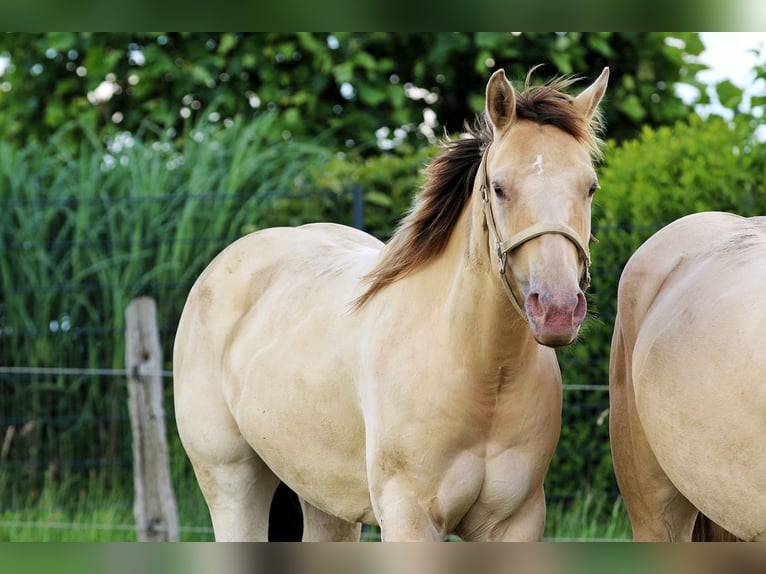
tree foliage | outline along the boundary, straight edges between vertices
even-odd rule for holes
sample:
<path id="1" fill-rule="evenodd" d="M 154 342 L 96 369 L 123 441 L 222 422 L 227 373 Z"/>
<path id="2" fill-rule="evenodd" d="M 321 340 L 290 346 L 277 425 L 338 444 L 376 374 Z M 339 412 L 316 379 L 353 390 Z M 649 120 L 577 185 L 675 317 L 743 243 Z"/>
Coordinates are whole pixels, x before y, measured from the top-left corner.
<path id="1" fill-rule="evenodd" d="M 44 140 L 65 123 L 75 120 L 100 133 L 137 130 L 146 120 L 180 135 L 203 112 L 220 121 L 262 110 L 278 112 L 283 137 L 309 137 L 330 131 L 337 146 L 377 151 L 379 141 L 385 149 L 407 139 L 420 146 L 434 133 L 456 132 L 483 107 L 483 94 L 488 76 L 497 68 L 505 68 L 509 77 L 521 83 L 531 66 L 546 64 L 537 74 L 541 80 L 559 74 L 581 74 L 591 79 L 608 65 L 612 74 L 606 112 L 611 137 L 622 139 L 635 133 L 641 125 L 666 125 L 687 115 L 691 109 L 674 94 L 673 84 L 680 81 L 695 84 L 694 75 L 704 65 L 688 63 L 688 56 L 699 54 L 703 47 L 696 33 L 499 33 L 495 32 L 445 33 L 57 33 L 7 33 L 0 44 L 0 50 L 7 64 L 0 79 L 0 133 L 6 141 Z M 436 118 L 428 123 L 423 118 L 429 108 Z"/>

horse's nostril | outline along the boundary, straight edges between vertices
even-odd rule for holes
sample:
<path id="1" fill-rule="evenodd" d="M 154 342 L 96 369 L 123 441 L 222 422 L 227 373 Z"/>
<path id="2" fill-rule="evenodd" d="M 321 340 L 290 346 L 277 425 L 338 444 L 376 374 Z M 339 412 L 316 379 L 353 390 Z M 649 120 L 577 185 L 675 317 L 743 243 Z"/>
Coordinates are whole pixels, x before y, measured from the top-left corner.
<path id="1" fill-rule="evenodd" d="M 527 309 L 527 313 L 533 316 L 538 316 L 543 314 L 544 310 L 542 305 L 540 301 L 540 293 L 535 291 L 530 293 L 527 298 L 526 305 Z"/>
<path id="2" fill-rule="evenodd" d="M 574 310 L 573 316 L 576 321 L 580 321 L 583 320 L 587 311 L 587 302 L 583 292 L 582 291 L 577 294 L 577 303 Z"/>

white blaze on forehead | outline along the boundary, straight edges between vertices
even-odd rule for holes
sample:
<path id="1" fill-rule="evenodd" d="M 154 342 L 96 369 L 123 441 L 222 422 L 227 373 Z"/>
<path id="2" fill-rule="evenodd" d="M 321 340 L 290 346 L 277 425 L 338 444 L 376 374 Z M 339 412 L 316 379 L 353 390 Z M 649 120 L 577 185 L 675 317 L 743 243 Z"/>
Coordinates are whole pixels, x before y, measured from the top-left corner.
<path id="1" fill-rule="evenodd" d="M 543 157 L 540 153 L 536 157 L 535 161 L 532 165 L 532 168 L 536 168 L 537 172 L 537 175 L 541 175 L 544 171 L 543 164 Z"/>

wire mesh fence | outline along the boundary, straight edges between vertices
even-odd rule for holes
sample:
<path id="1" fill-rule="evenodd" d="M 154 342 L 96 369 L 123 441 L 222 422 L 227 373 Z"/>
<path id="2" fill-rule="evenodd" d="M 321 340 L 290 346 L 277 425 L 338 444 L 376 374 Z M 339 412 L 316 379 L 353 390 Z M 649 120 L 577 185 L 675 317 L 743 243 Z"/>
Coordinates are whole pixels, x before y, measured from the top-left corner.
<path id="1" fill-rule="evenodd" d="M 13 441 L 25 441 L 32 429 L 45 429 L 43 433 L 60 434 L 60 429 L 67 429 L 71 438 L 74 428 L 79 429 L 79 436 L 97 440 L 105 428 L 113 429 L 113 434 L 122 438 L 126 442 L 130 442 L 130 422 L 127 414 L 110 415 L 106 412 L 92 415 L 72 413 L 52 416 L 31 416 L 18 413 L 0 418 L 0 427 L 3 431 L 0 458 L 0 475 L 23 473 L 28 477 L 41 476 L 40 481 L 28 480 L 27 485 L 39 483 L 38 490 L 44 490 L 46 481 L 80 482 L 86 497 L 93 477 L 109 474 L 111 486 L 126 493 L 120 513 L 125 521 L 117 524 L 52 520 L 22 520 L 1 518 L 22 513 L 29 503 L 30 498 L 18 495 L 11 500 L 6 500 L 0 509 L 0 529 L 37 531 L 69 529 L 80 532 L 71 535 L 74 539 L 98 531 L 112 531 L 120 537 L 132 535 L 135 530 L 132 514 L 129 483 L 134 460 L 123 450 L 96 458 L 78 458 L 76 454 L 69 456 L 26 457 L 23 452 L 9 457 Z M 33 367 L 0 367 L 0 380 L 6 385 L 36 377 L 110 379 L 117 393 L 125 396 L 124 380 L 129 373 L 124 369 Z M 168 410 L 166 417 L 169 442 L 173 446 L 170 460 L 180 505 L 200 503 L 199 494 L 183 501 L 196 486 L 190 482 L 188 462 L 178 445 L 171 403 L 167 401 Z M 564 385 L 564 410 L 597 411 L 602 418 L 608 407 L 607 394 L 608 387 L 600 385 Z M 97 512 L 101 503 L 97 495 L 91 504 L 83 504 L 82 500 L 60 501 L 58 510 L 78 510 L 80 516 L 87 518 L 88 512 Z M 180 531 L 185 536 L 193 535 L 212 539 L 212 528 L 207 520 L 198 524 L 181 524 Z M 576 453 L 581 456 L 600 458 L 608 451 L 607 447 L 593 449 L 559 448 L 557 456 L 566 457 Z M 600 401 L 594 405 L 581 404 L 568 400 L 572 394 L 593 393 Z M 571 499 L 580 493 L 573 491 L 548 492 L 549 500 Z M 378 541 L 380 537 L 378 529 L 365 527 L 363 531 L 363 540 Z M 172 372 L 164 369 L 161 374 L 168 388 L 172 386 Z M 604 492 L 605 497 L 615 497 L 616 492 Z M 109 505 L 114 508 L 114 499 L 109 499 Z"/>

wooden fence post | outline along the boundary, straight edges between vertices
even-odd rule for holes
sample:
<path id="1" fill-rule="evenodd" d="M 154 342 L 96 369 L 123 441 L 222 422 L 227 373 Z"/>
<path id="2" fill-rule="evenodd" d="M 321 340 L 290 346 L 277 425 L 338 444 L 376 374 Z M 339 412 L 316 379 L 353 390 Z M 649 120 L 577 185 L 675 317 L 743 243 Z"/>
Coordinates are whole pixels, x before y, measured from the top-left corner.
<path id="1" fill-rule="evenodd" d="M 179 541 L 179 530 L 176 504 L 170 477 L 163 403 L 162 371 L 162 357 L 156 315 L 156 305 L 153 299 L 145 297 L 132 300 L 126 310 L 126 365 L 128 384 L 128 403 L 133 441 L 134 487 L 134 512 L 138 541 Z"/>

